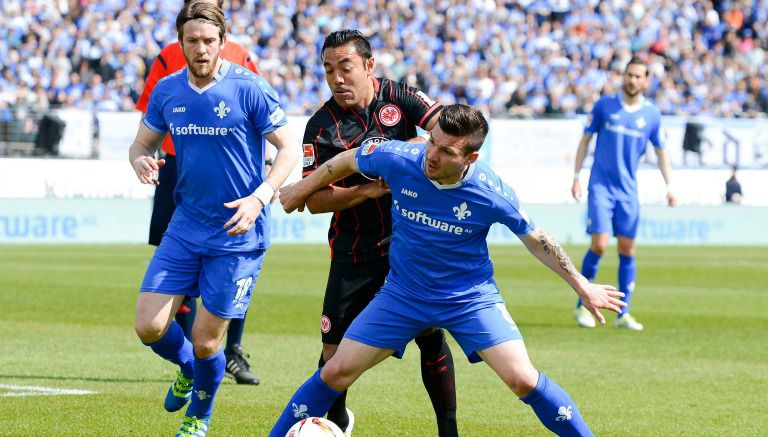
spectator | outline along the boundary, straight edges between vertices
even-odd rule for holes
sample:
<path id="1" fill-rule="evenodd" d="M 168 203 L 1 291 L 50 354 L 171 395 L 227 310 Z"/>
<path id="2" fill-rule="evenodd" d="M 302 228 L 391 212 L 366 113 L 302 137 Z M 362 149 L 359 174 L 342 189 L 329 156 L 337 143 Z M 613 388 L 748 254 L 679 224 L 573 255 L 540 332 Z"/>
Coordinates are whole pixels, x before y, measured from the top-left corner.
<path id="1" fill-rule="evenodd" d="M 731 170 L 732 170 L 730 178 L 726 182 L 725 186 L 726 188 L 725 197 L 726 203 L 737 204 L 741 204 L 743 194 L 742 193 L 741 185 L 737 178 L 736 174 L 738 168 L 734 165 Z"/>

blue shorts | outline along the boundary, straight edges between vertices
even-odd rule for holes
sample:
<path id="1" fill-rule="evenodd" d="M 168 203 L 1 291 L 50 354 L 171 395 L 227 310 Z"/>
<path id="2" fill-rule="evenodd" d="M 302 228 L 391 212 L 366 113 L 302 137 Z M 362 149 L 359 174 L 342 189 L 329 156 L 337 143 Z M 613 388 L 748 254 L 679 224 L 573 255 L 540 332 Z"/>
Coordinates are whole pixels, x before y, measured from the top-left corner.
<path id="1" fill-rule="evenodd" d="M 637 199 L 625 200 L 619 200 L 607 195 L 603 195 L 590 193 L 588 197 L 588 212 L 587 233 L 591 234 L 602 233 L 609 233 L 613 229 L 613 235 L 630 238 L 635 238 L 637 233 L 639 222 L 639 215 L 640 207 Z"/>
<path id="2" fill-rule="evenodd" d="M 204 307 L 211 313 L 224 319 L 243 318 L 248 308 L 252 295 L 252 291 L 260 271 L 266 250 L 262 249 L 251 252 L 233 252 L 210 249 L 192 245 L 168 232 L 163 238 L 148 267 L 140 289 L 143 292 L 150 292 L 173 295 L 186 295 L 196 297 L 200 296 Z"/>
<path id="3" fill-rule="evenodd" d="M 417 292 L 407 291 L 387 282 L 368 305 L 351 324 L 343 337 L 374 347 L 394 350 L 397 357 L 402 357 L 408 343 L 426 329 L 438 327 L 448 330 L 459 344 L 470 362 L 482 361 L 477 352 L 510 340 L 522 339 L 522 335 L 508 312 L 495 284 L 487 283 L 469 290 L 467 294 L 459 299 L 428 300 L 419 297 Z"/>

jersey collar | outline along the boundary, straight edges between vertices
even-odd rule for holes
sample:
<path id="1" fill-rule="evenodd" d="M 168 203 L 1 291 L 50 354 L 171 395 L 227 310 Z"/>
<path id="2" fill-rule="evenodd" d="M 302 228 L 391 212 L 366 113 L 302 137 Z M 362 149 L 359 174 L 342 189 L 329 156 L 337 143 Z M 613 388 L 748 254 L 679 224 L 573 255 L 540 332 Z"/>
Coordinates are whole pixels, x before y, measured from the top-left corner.
<path id="1" fill-rule="evenodd" d="M 443 185 L 431 179 L 426 176 L 426 155 L 422 153 L 422 169 L 423 173 L 432 184 L 438 189 L 443 190 L 456 188 L 462 186 L 465 182 L 470 180 L 472 177 L 476 167 L 476 163 L 470 164 L 468 169 L 464 177 L 455 183 Z"/>
<path id="2" fill-rule="evenodd" d="M 229 71 L 232 64 L 224 59 L 218 71 L 214 74 L 212 82 L 201 88 L 197 87 L 190 79 L 189 75 L 190 75 L 189 69 L 187 67 L 187 77 L 188 85 L 194 90 L 200 94 L 213 87 L 218 83 L 222 81 Z"/>

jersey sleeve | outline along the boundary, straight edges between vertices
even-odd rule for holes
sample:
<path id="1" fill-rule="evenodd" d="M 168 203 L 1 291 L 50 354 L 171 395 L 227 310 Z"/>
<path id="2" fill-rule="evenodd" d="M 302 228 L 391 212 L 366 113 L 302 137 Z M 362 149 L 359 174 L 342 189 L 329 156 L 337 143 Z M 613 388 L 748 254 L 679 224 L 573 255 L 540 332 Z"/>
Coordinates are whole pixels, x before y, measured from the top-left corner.
<path id="1" fill-rule="evenodd" d="M 355 155 L 356 164 L 361 174 L 370 179 L 375 179 L 379 177 L 385 180 L 389 178 L 393 164 L 399 157 L 392 149 L 394 142 L 388 141 L 389 142 L 373 143 L 359 147 Z"/>
<path id="2" fill-rule="evenodd" d="M 151 67 L 141 94 L 136 104 L 136 109 L 146 114 L 151 94 L 157 84 L 158 81 L 169 74 L 167 67 L 167 64 L 163 57 L 163 52 L 161 52 L 155 59 Z"/>
<path id="3" fill-rule="evenodd" d="M 602 111 L 604 100 L 602 97 L 596 103 L 593 108 L 588 118 L 587 124 L 584 129 L 584 135 L 592 135 L 598 132 L 602 123 Z"/>
<path id="4" fill-rule="evenodd" d="M 253 109 L 250 114 L 250 119 L 256 129 L 263 135 L 267 135 L 278 128 L 287 124 L 287 118 L 281 106 L 277 92 L 269 85 L 265 79 L 259 76 L 253 76 L 253 79 L 256 83 L 259 89 L 251 94 L 253 101 Z"/>
<path id="5" fill-rule="evenodd" d="M 655 148 L 665 148 L 667 140 L 666 136 L 666 132 L 662 126 L 662 119 L 660 113 L 656 113 L 654 119 L 654 125 L 653 125 L 650 133 L 649 140 Z"/>
<path id="6" fill-rule="evenodd" d="M 302 141 L 303 156 L 302 165 L 302 176 L 305 177 L 313 172 L 323 163 L 334 155 L 329 152 L 331 146 L 327 138 L 328 130 L 324 128 L 320 122 L 319 112 L 309 119 L 306 125 Z M 321 111 L 325 110 L 324 107 Z"/>
<path id="7" fill-rule="evenodd" d="M 143 122 L 147 127 L 157 132 L 165 133 L 169 130 L 162 112 L 162 105 L 165 94 L 161 88 L 151 93 Z"/>
<path id="8" fill-rule="evenodd" d="M 424 129 L 432 118 L 443 108 L 441 104 L 433 100 L 422 91 L 408 85 L 392 81 L 390 81 L 393 91 L 393 96 L 396 103 L 403 111 L 411 122 Z"/>
<path id="9" fill-rule="evenodd" d="M 523 209 L 512 187 L 508 185 L 499 179 L 497 183 L 499 184 L 500 190 L 496 190 L 499 197 L 498 203 L 500 211 L 500 217 L 498 221 L 510 229 L 510 231 L 519 236 L 531 233 L 535 228 L 535 224 Z"/>

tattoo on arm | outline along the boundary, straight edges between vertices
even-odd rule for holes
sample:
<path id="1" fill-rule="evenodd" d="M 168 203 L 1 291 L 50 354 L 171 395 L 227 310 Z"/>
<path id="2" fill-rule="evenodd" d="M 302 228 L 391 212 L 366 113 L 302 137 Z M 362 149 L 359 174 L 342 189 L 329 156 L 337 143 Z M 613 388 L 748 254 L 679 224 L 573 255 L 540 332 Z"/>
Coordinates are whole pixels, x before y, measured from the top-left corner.
<path id="1" fill-rule="evenodd" d="M 571 275 L 578 275 L 579 273 L 570 259 L 561 246 L 549 235 L 545 232 L 543 232 L 539 238 L 539 242 L 546 254 L 553 254 L 556 258 L 560 267 Z"/>
<path id="2" fill-rule="evenodd" d="M 329 175 L 333 176 L 333 164 L 330 162 L 325 163 L 327 170 L 329 174 Z"/>

